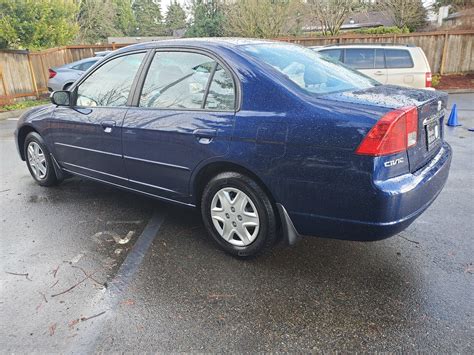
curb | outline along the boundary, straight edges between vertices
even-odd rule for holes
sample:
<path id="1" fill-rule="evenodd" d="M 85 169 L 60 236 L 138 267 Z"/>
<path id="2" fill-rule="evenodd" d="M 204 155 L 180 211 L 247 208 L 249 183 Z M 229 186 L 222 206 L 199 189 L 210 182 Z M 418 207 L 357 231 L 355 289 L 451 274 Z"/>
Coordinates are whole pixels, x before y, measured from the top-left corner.
<path id="1" fill-rule="evenodd" d="M 471 89 L 438 89 L 436 90 L 447 92 L 445 93 L 452 94 L 463 94 L 474 93 L 474 88 L 469 88 Z"/>
<path id="2" fill-rule="evenodd" d="M 17 118 L 21 116 L 24 113 L 31 109 L 33 107 L 29 107 L 27 108 L 4 112 L 0 112 L 0 121 L 3 120 L 5 120 L 11 118 Z"/>

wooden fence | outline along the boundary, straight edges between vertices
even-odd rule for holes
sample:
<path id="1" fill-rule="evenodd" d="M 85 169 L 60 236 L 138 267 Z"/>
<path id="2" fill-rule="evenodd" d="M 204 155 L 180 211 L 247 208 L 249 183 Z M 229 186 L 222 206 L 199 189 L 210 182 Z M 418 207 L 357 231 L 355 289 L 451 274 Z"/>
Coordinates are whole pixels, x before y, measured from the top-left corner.
<path id="1" fill-rule="evenodd" d="M 81 45 L 53 48 L 41 51 L 13 50 L 6 50 L 0 51 L 0 105 L 10 103 L 19 98 L 30 97 L 36 97 L 48 92 L 47 84 L 49 77 L 48 68 L 58 66 L 85 58 L 94 56 L 96 51 L 112 50 L 126 45 L 107 45 Z"/>
<path id="2" fill-rule="evenodd" d="M 408 44 L 417 46 L 422 48 L 426 55 L 433 73 L 446 74 L 450 74 L 469 73 L 474 72 L 474 30 L 458 30 L 452 31 L 426 32 L 402 34 L 366 35 L 349 34 L 332 37 L 283 37 L 278 40 L 301 44 L 305 46 L 321 46 L 335 44 L 368 43 L 387 43 Z"/>
<path id="3" fill-rule="evenodd" d="M 349 34 L 332 37 L 294 37 L 278 38 L 278 40 L 296 43 L 306 46 L 328 45 L 338 43 L 396 43 L 417 45 L 423 49 L 428 59 L 433 73 L 449 74 L 460 73 L 474 73 L 474 30 L 427 32 L 404 34 L 372 35 L 363 35 Z M 106 45 L 86 45 L 68 46 L 39 51 L 0 51 L 0 104 L 10 103 L 16 99 L 26 97 L 34 97 L 47 92 L 48 68 L 61 65 L 84 58 L 94 56 L 94 52 L 106 50 L 112 50 L 126 45 L 104 44 Z"/>

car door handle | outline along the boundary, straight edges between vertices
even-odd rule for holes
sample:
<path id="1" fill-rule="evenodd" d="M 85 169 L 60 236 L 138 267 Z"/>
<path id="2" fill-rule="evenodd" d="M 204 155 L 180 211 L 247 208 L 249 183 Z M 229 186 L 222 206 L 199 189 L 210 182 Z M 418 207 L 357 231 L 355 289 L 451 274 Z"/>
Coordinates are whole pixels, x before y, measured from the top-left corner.
<path id="1" fill-rule="evenodd" d="M 204 144 L 209 144 L 212 140 L 213 138 L 217 136 L 217 130 L 213 129 L 197 129 L 193 131 L 193 133 L 197 138 L 199 143 Z"/>
<path id="2" fill-rule="evenodd" d="M 103 121 L 102 120 L 101 125 L 105 133 L 111 133 L 113 129 L 116 125 L 116 122 L 114 121 L 110 121 L 106 120 L 108 121 Z"/>
<path id="3" fill-rule="evenodd" d="M 377 71 L 373 74 L 378 75 L 383 75 L 385 74 L 381 71 Z"/>

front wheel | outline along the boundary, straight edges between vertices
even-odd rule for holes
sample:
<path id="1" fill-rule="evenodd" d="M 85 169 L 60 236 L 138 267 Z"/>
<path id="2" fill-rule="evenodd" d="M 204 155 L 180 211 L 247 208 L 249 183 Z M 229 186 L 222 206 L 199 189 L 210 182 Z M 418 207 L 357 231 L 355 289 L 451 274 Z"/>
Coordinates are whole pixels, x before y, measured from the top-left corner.
<path id="1" fill-rule="evenodd" d="M 202 198 L 201 211 L 205 226 L 215 242 L 225 251 L 233 255 L 241 257 L 248 257 L 260 254 L 268 250 L 274 245 L 277 238 L 277 224 L 273 207 L 268 197 L 261 187 L 250 177 L 236 172 L 224 172 L 214 177 L 205 187 Z"/>
<path id="2" fill-rule="evenodd" d="M 24 154 L 27 165 L 31 175 L 40 186 L 49 186 L 56 185 L 58 181 L 49 151 L 42 137 L 37 132 L 31 132 L 26 137 L 24 145 Z"/>

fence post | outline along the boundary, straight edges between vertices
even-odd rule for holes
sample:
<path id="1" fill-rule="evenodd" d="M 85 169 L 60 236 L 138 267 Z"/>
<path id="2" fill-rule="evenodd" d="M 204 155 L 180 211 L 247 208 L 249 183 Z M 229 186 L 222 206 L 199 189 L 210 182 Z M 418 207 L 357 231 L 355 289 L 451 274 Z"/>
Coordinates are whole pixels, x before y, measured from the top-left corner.
<path id="1" fill-rule="evenodd" d="M 41 68 L 41 73 L 42 71 L 44 81 L 47 87 L 48 80 L 48 77 L 46 75 L 47 68 L 45 71 L 44 61 L 43 60 L 43 56 L 42 52 L 41 52 L 37 54 L 40 56 Z"/>
<path id="2" fill-rule="evenodd" d="M 35 92 L 35 96 L 38 98 L 39 96 L 36 79 L 35 76 L 32 64 L 30 52 L 28 49 L 27 56 L 28 62 L 30 74 L 33 86 L 34 92 Z"/>
<path id="3" fill-rule="evenodd" d="M 63 59 L 64 64 L 67 64 L 68 63 L 67 54 L 67 50 L 65 46 L 64 46 L 62 47 L 61 47 Z"/>
<path id="4" fill-rule="evenodd" d="M 444 70 L 446 58 L 448 43 L 448 39 L 449 35 L 447 30 L 444 35 L 444 41 L 442 54 L 441 58 L 440 71 L 440 75 L 442 75 L 444 74 Z"/>
<path id="5" fill-rule="evenodd" d="M 116 43 L 114 42 L 112 42 L 112 50 L 115 50 L 116 48 Z"/>
<path id="6" fill-rule="evenodd" d="M 0 77 L 2 84 L 3 89 L 5 96 L 5 102 L 6 104 L 10 104 L 11 103 L 11 99 L 8 93 L 7 87 L 6 87 L 3 74 L 3 69 L 0 65 Z"/>

